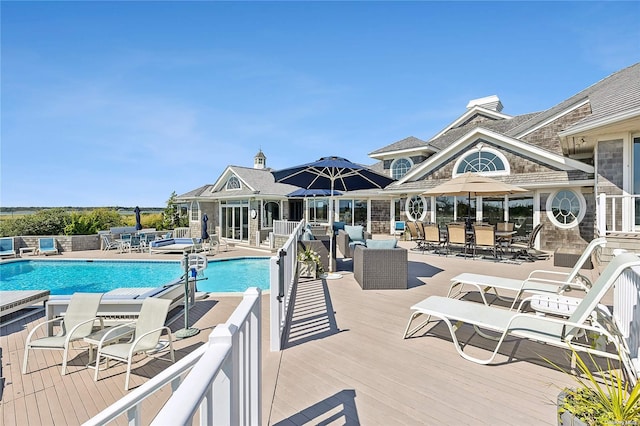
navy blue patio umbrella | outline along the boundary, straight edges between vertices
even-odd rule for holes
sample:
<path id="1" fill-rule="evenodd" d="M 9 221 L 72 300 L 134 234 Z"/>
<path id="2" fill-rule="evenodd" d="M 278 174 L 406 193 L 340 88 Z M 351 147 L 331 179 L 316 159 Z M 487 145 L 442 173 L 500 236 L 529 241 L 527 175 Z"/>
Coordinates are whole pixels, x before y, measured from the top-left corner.
<path id="1" fill-rule="evenodd" d="M 140 214 L 141 211 L 139 207 L 137 205 L 134 210 L 135 215 L 136 219 L 135 229 L 137 230 L 141 230 L 142 228 Z"/>
<path id="2" fill-rule="evenodd" d="M 204 213 L 202 219 L 202 223 L 201 238 L 203 242 L 209 238 L 209 235 L 207 231 L 208 217 L 206 213 Z"/>
<path id="3" fill-rule="evenodd" d="M 395 181 L 389 177 L 378 173 L 364 166 L 352 162 L 342 157 L 331 156 L 321 158 L 317 161 L 277 171 L 272 172 L 276 182 L 294 185 L 307 190 L 328 190 L 330 198 L 329 221 L 329 229 L 333 229 L 333 196 L 336 191 L 349 191 L 380 188 L 381 189 Z M 333 271 L 333 232 L 329 232 L 331 236 L 329 266 L 329 270 Z"/>
<path id="4" fill-rule="evenodd" d="M 312 197 L 318 196 L 323 197 L 334 195 L 342 195 L 342 193 L 338 191 L 333 191 L 333 194 L 332 194 L 331 190 L 325 189 L 308 189 L 300 188 L 296 190 L 286 195 L 286 196 L 291 198 Z"/>

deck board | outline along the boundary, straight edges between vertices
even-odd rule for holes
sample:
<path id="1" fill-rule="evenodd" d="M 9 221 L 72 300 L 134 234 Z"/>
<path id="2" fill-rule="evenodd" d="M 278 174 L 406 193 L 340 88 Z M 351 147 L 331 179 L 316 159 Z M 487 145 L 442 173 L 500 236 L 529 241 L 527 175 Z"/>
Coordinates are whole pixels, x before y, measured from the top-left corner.
<path id="1" fill-rule="evenodd" d="M 337 280 L 300 280 L 287 347 L 282 352 L 269 352 L 268 295 L 263 298 L 263 424 L 283 426 L 311 424 L 385 425 L 446 424 L 502 425 L 519 424 L 556 425 L 555 400 L 559 388 L 571 382 L 571 378 L 549 366 L 542 356 L 566 366 L 565 351 L 530 342 L 516 340 L 505 342 L 496 362 L 487 366 L 472 363 L 461 358 L 455 351 L 447 330 L 442 324 L 429 325 L 408 340 L 402 338 L 413 304 L 430 295 L 446 295 L 452 277 L 461 272 L 489 273 L 523 279 L 531 270 L 540 268 L 560 270 L 547 261 L 518 265 L 499 264 L 409 252 L 410 289 L 404 290 L 361 290 L 350 271 L 350 260 L 338 259 L 338 267 L 344 278 Z M 2 328 L 0 338 L 3 384 L 0 417 L 4 425 L 80 424 L 124 395 L 125 365 L 116 365 L 100 373 L 98 382 L 94 382 L 92 369 L 85 368 L 88 358 L 84 347 L 71 350 L 67 376 L 60 376 L 62 351 L 31 351 L 27 375 L 21 375 L 24 344 L 28 332 L 43 319 L 43 313 L 35 313 L 28 318 Z M 190 323 L 202 330 L 198 335 L 175 343 L 176 359 L 180 359 L 203 343 L 216 325 L 225 321 L 240 301 L 239 295 L 213 295 L 195 305 L 190 314 Z M 141 357 L 132 365 L 131 388 L 139 386 L 167 366 L 169 362 Z M 478 356 L 488 356 L 492 343 L 478 337 L 469 326 L 461 330 L 462 340 L 472 345 L 466 349 Z M 171 394 L 168 388 L 146 400 L 141 414 L 146 425 Z M 177 255 L 120 254 L 113 252 L 82 252 L 74 257 L 138 258 L 147 259 L 181 258 Z M 230 257 L 256 254 L 237 246 L 214 257 Z M 180 316 L 171 326 L 174 332 L 183 327 Z M 113 424 L 126 426 L 126 419 L 122 416 Z M 597 271 L 584 271 L 592 277 Z"/>

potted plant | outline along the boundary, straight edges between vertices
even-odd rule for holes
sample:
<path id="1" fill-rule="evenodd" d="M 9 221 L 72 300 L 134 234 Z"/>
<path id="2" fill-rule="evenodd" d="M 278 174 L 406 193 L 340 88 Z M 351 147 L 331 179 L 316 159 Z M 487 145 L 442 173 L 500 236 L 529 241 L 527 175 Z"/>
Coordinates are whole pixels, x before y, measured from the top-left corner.
<path id="1" fill-rule="evenodd" d="M 590 353 L 589 356 L 598 374 L 591 373 L 584 360 L 573 350 L 578 368 L 578 375 L 573 375 L 578 385 L 574 388 L 565 388 L 559 394 L 557 403 L 558 417 L 558 425 L 629 425 L 640 425 L 640 385 L 637 381 L 632 387 L 623 377 L 622 369 L 614 369 L 609 360 L 607 360 L 607 372 L 597 365 Z M 562 371 L 567 372 L 555 364 L 547 361 Z"/>
<path id="2" fill-rule="evenodd" d="M 316 252 L 308 247 L 298 253 L 299 276 L 304 277 L 317 278 L 318 274 L 320 274 L 324 272 L 320 257 Z"/>

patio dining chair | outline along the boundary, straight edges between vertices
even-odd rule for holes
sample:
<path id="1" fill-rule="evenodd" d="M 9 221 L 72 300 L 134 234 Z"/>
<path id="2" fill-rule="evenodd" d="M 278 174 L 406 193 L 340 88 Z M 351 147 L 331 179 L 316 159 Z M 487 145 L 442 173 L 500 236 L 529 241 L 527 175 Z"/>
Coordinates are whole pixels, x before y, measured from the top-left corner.
<path id="1" fill-rule="evenodd" d="M 512 242 L 511 247 L 515 250 L 519 250 L 514 254 L 514 258 L 519 259 L 523 259 L 531 262 L 548 258 L 551 255 L 535 248 L 535 244 L 537 236 L 542 230 L 542 224 L 537 224 L 534 228 L 530 234 L 528 239 L 525 243 L 517 242 Z"/>
<path id="2" fill-rule="evenodd" d="M 447 246 L 447 254 L 449 253 L 452 247 L 462 247 L 465 257 L 469 246 L 469 240 L 467 236 L 466 229 L 466 224 L 457 222 L 453 222 L 448 224 L 447 225 L 447 232 L 448 234 L 446 248 Z"/>
<path id="3" fill-rule="evenodd" d="M 477 254 L 477 249 L 486 249 L 490 250 L 493 254 L 493 258 L 496 259 L 498 258 L 498 243 L 496 240 L 495 231 L 492 225 L 484 224 L 476 224 L 473 226 L 474 238 L 472 245 L 473 245 L 473 252 L 474 258 Z"/>
<path id="4" fill-rule="evenodd" d="M 439 226 L 435 223 L 427 222 L 429 223 L 418 222 L 422 231 L 423 236 L 425 245 L 430 249 L 434 250 L 434 252 L 439 253 L 439 249 L 443 247 L 446 243 L 446 238 L 442 238 Z"/>
<path id="5" fill-rule="evenodd" d="M 417 250 L 424 251 L 426 247 L 425 248 L 424 238 L 419 229 L 415 221 L 410 221 L 406 223 L 406 228 L 409 235 L 411 241 L 415 242 L 416 245 L 410 250 Z"/>

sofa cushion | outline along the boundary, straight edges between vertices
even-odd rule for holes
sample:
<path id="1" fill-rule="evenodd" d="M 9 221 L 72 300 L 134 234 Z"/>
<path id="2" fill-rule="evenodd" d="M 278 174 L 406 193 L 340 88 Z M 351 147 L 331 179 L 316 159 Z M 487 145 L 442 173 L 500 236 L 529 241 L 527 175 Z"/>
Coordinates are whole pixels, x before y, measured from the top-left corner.
<path id="1" fill-rule="evenodd" d="M 382 239 L 378 240 L 368 239 L 366 241 L 366 247 L 370 249 L 394 249 L 397 245 L 397 241 L 394 237 L 393 239 Z"/>
<path id="2" fill-rule="evenodd" d="M 315 240 L 315 237 L 311 231 L 307 229 L 306 228 L 302 235 L 301 239 L 303 240 L 301 241 L 308 241 Z"/>
<path id="3" fill-rule="evenodd" d="M 364 239 L 363 226 L 359 225 L 355 226 L 347 225 L 345 225 L 344 229 L 347 234 L 348 234 L 351 241 L 360 241 L 364 242 Z"/>

